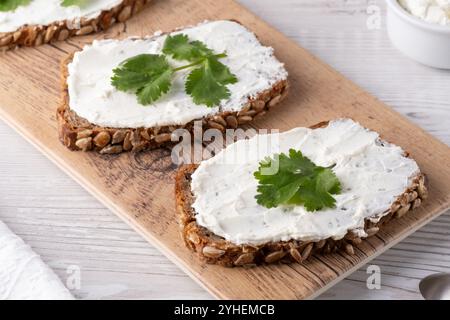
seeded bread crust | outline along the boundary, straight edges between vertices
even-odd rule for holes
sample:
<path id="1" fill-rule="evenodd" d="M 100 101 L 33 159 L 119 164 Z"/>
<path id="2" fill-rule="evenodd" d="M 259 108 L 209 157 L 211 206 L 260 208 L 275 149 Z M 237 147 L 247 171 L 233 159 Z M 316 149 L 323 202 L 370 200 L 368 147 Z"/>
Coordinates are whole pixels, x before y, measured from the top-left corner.
<path id="1" fill-rule="evenodd" d="M 25 25 L 13 32 L 0 33 L 0 51 L 4 51 L 16 48 L 22 46 L 37 46 L 55 41 L 62 41 L 72 36 L 81 35 L 85 35 L 107 29 L 116 22 L 124 22 L 143 9 L 145 5 L 152 0 L 125 0 L 118 5 L 109 10 L 102 11 L 98 17 L 91 19 L 81 18 L 81 21 L 58 21 L 48 25 Z M 77 28 L 72 27 L 77 25 Z"/>
<path id="2" fill-rule="evenodd" d="M 57 111 L 59 137 L 62 143 L 71 150 L 96 151 L 102 154 L 116 154 L 129 151 L 137 152 L 143 150 L 172 145 L 171 136 L 173 131 L 183 128 L 193 132 L 194 122 L 201 120 L 203 131 L 212 128 L 225 132 L 226 128 L 234 129 L 262 116 L 286 97 L 288 92 L 288 80 L 282 80 L 275 83 L 271 88 L 261 92 L 253 98 L 249 98 L 240 111 L 232 112 L 224 112 L 200 119 L 193 120 L 184 125 L 179 125 L 143 128 L 113 128 L 96 126 L 72 111 L 69 106 L 69 97 L 67 81 L 68 73 L 68 66 L 73 58 L 73 53 L 61 63 L 62 102 Z"/>
<path id="3" fill-rule="evenodd" d="M 351 230 L 341 240 L 334 240 L 330 238 L 318 241 L 301 241 L 293 240 L 287 241 L 271 242 L 260 245 L 236 245 L 214 234 L 207 229 L 197 224 L 195 217 L 196 214 L 192 206 L 195 199 L 191 191 L 191 175 L 199 166 L 194 164 L 181 166 L 176 175 L 175 190 L 177 216 L 181 230 L 182 237 L 187 247 L 196 253 L 200 259 L 210 264 L 216 264 L 228 267 L 234 267 L 239 266 L 248 267 L 279 262 L 284 263 L 302 263 L 314 254 L 326 254 L 340 250 L 350 254 L 354 254 L 354 247 L 361 243 L 363 239 L 355 232 Z M 374 235 L 388 222 L 394 218 L 399 218 L 421 205 L 422 201 L 427 198 L 428 193 L 425 183 L 425 175 L 421 173 L 414 177 L 410 186 L 392 204 L 388 213 L 375 223 L 366 218 L 364 228 L 368 238 Z M 325 127 L 329 122 L 322 122 L 310 128 Z"/>

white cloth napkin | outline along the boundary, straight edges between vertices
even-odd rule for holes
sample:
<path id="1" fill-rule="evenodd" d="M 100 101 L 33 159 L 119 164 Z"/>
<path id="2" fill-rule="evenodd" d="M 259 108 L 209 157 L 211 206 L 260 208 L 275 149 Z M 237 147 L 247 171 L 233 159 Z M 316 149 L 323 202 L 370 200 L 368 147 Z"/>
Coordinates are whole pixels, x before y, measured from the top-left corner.
<path id="1" fill-rule="evenodd" d="M 13 233 L 4 223 L 0 221 L 0 300 L 12 299 L 17 300 L 30 299 L 37 300 L 56 299 L 60 300 L 73 299 L 73 297 L 56 275 L 27 244 L 24 243 L 22 239 Z"/>

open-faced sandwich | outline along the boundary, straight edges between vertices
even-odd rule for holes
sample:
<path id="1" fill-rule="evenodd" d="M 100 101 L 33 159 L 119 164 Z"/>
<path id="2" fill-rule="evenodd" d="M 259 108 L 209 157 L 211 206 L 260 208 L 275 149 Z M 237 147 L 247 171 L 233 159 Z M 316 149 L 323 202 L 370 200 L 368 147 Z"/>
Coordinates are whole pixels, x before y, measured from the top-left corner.
<path id="1" fill-rule="evenodd" d="M 130 38 L 123 40 L 109 40 L 95 41 L 70 57 L 63 65 L 63 101 L 57 112 L 60 139 L 69 149 L 86 151 L 93 150 L 106 155 L 126 151 L 138 151 L 171 143 L 172 132 L 179 128 L 192 130 L 194 121 L 201 120 L 203 129 L 214 128 L 222 131 L 251 121 L 282 100 L 287 92 L 287 73 L 283 64 L 275 58 L 272 48 L 261 45 L 255 35 L 239 23 L 232 21 L 212 21 L 166 34 L 160 33 L 148 38 Z"/>
<path id="2" fill-rule="evenodd" d="M 326 253 L 343 250 L 350 254 L 354 253 L 354 247 L 364 239 L 373 235 L 391 218 L 401 216 L 420 205 L 427 195 L 424 177 L 417 164 L 399 147 L 381 139 L 378 134 L 349 119 L 339 119 L 307 128 L 298 128 L 278 134 L 257 135 L 247 140 L 241 140 L 228 146 L 213 157 L 196 165 L 186 165 L 180 168 L 176 180 L 176 198 L 178 215 L 186 245 L 208 262 L 228 266 L 251 266 L 264 263 L 304 261 L 314 253 Z"/>
<path id="3" fill-rule="evenodd" d="M 0 5 L 0 50 L 12 49 L 18 46 L 36 46 L 56 40 L 64 40 L 73 35 L 84 35 L 106 29 L 116 22 L 123 22 L 142 9 L 151 0 L 1 0 Z"/>

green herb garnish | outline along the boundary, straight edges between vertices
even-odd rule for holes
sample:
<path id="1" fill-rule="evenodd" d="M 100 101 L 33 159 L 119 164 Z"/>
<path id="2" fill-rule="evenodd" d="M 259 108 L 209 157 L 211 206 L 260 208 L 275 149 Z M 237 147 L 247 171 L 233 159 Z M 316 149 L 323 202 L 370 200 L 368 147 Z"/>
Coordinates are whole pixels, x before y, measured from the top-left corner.
<path id="1" fill-rule="evenodd" d="M 341 190 L 341 186 L 339 180 L 330 168 L 321 167 L 316 165 L 309 159 L 303 156 L 301 152 L 290 149 L 288 155 L 283 153 L 275 155 L 273 158 L 268 157 L 261 161 L 259 168 L 254 174 L 259 183 L 257 190 L 258 194 L 255 196 L 257 203 L 268 208 L 272 208 L 281 205 L 304 205 L 307 211 L 314 211 L 329 207 L 330 208 L 334 207 L 336 201 L 332 194 L 339 194 Z M 269 173 L 274 168 L 275 172 Z"/>
<path id="2" fill-rule="evenodd" d="M 17 7 L 27 5 L 29 4 L 31 0 L 1 0 L 0 3 L 0 11 L 11 11 L 16 9 Z"/>
<path id="3" fill-rule="evenodd" d="M 29 4 L 31 0 L 0 0 L 0 11 L 10 11 L 14 10 L 20 6 L 28 5 Z M 62 0 L 61 5 L 61 6 L 65 7 L 74 6 L 72 5 L 78 6 L 80 7 L 85 5 L 88 1 L 89 0 Z"/>
<path id="4" fill-rule="evenodd" d="M 208 49 L 205 44 L 199 41 L 189 41 L 188 35 L 181 34 L 173 36 L 168 36 L 165 41 L 163 49 L 163 53 L 170 55 L 177 60 L 186 60 L 192 62 L 214 54 L 212 50 Z"/>
<path id="5" fill-rule="evenodd" d="M 121 91 L 133 91 L 137 96 L 140 104 L 147 105 L 157 100 L 171 89 L 173 76 L 176 72 L 187 69 L 192 69 L 185 82 L 185 90 L 192 98 L 195 104 L 204 104 L 209 107 L 217 106 L 222 99 L 230 98 L 230 93 L 226 85 L 236 83 L 238 78 L 230 72 L 228 67 L 221 63 L 219 59 L 228 56 L 224 53 L 216 54 L 203 43 L 199 41 L 190 41 L 186 35 L 180 34 L 173 36 L 168 36 L 165 41 L 162 54 L 143 54 L 132 57 L 122 62 L 118 67 L 113 70 L 112 85 Z M 189 64 L 175 68 L 170 65 L 167 56 L 171 56 L 175 60 L 189 61 Z"/>
<path id="6" fill-rule="evenodd" d="M 118 90 L 125 91 L 134 91 L 137 95 L 139 103 L 146 105 L 160 98 L 163 93 L 167 93 L 169 91 L 171 84 L 171 77 L 173 72 L 166 58 L 160 55 L 142 54 L 124 61 L 119 67 L 113 70 L 114 74 L 112 78 L 112 83 Z"/>
<path id="7" fill-rule="evenodd" d="M 89 1 L 87 0 L 62 0 L 61 4 L 63 7 L 76 6 L 82 7 L 83 6 Z"/>

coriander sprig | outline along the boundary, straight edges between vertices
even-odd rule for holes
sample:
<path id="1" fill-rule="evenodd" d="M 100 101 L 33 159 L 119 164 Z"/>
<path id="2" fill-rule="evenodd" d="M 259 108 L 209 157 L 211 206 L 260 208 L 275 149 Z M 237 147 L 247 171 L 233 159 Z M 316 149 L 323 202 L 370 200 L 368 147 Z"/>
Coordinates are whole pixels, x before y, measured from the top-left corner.
<path id="1" fill-rule="evenodd" d="M 112 85 L 121 91 L 131 91 L 135 93 L 140 104 L 147 105 L 153 103 L 170 90 L 174 73 L 187 69 L 193 69 L 186 78 L 185 89 L 186 93 L 192 97 L 195 104 L 204 104 L 209 107 L 219 105 L 221 100 L 230 98 L 230 92 L 226 86 L 237 82 L 236 76 L 232 74 L 228 67 L 221 63 L 219 59 L 227 57 L 226 53 L 216 54 L 203 43 L 199 41 L 190 41 L 187 35 L 179 34 L 174 36 L 167 36 L 162 50 L 163 54 L 143 54 L 132 57 L 122 62 L 118 67 L 113 70 Z M 169 63 L 167 56 L 171 56 L 174 60 L 187 61 L 191 63 L 178 67 L 172 67 Z"/>
<path id="2" fill-rule="evenodd" d="M 88 0 L 62 0 L 61 5 L 65 7 L 74 6 L 79 6 L 79 7 L 83 6 L 87 4 Z"/>
<path id="3" fill-rule="evenodd" d="M 3 0 L 1 1 L 0 2 L 0 11 L 11 11 L 16 9 L 17 7 L 27 5 L 29 4 L 31 0 Z"/>
<path id="4" fill-rule="evenodd" d="M 304 205 L 307 211 L 314 211 L 329 207 L 334 207 L 336 201 L 332 194 L 339 194 L 341 191 L 341 184 L 331 168 L 320 167 L 316 165 L 309 159 L 302 155 L 301 151 L 296 151 L 290 148 L 288 156 L 285 153 L 277 154 L 272 158 L 268 157 L 261 161 L 259 168 L 254 174 L 255 178 L 260 182 L 257 188 L 258 194 L 254 197 L 257 199 L 257 203 L 268 208 L 272 208 L 281 205 Z M 276 169 L 274 174 L 266 174 L 272 168 Z"/>
<path id="5" fill-rule="evenodd" d="M 20 6 L 24 6 L 28 5 L 31 1 L 32 0 L 0 0 L 0 11 L 12 11 L 16 9 Z M 65 7 L 74 6 L 83 6 L 87 4 L 88 0 L 62 0 L 61 2 L 61 6 Z"/>

